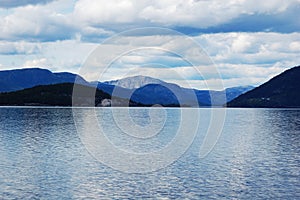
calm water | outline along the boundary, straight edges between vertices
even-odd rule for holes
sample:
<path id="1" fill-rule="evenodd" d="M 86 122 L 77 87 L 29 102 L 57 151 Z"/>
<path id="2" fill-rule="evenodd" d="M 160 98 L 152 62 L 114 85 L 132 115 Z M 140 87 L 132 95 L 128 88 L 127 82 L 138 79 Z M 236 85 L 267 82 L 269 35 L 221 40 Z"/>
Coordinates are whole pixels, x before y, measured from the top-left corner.
<path id="1" fill-rule="evenodd" d="M 113 198 L 138 199 L 150 198 L 161 199 L 216 199 L 264 199 L 268 198 L 287 199 L 300 199 L 300 110 L 268 109 L 226 109 L 227 115 L 222 133 L 213 150 L 204 158 L 199 158 L 199 150 L 207 131 L 210 114 L 210 109 L 200 109 L 200 123 L 198 132 L 187 152 L 172 164 L 160 170 L 148 173 L 126 173 L 103 164 L 94 158 L 87 150 L 82 141 L 82 136 L 77 132 L 73 117 L 72 109 L 68 108 L 0 108 L 0 199 L 109 199 Z M 129 136 L 121 131 L 112 118 L 111 109 L 81 109 L 77 108 L 77 128 L 81 130 L 91 126 L 90 115 L 95 114 L 107 138 L 113 143 L 115 147 L 123 149 L 129 153 L 158 151 L 171 142 L 182 119 L 180 109 L 168 109 L 164 112 L 160 111 L 154 113 L 151 121 L 149 109 L 130 109 L 131 120 L 118 111 L 119 126 L 126 127 L 126 123 L 134 123 L 143 128 L 150 124 L 162 126 L 159 134 L 146 138 L 140 138 L 135 135 Z M 133 166 L 128 160 L 128 167 Z"/>

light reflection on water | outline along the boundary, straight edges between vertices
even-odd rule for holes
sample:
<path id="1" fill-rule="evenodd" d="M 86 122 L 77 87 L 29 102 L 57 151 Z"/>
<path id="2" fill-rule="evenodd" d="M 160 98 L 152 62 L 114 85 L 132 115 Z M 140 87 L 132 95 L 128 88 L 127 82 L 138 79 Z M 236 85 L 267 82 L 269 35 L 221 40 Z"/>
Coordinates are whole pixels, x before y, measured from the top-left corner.
<path id="1" fill-rule="evenodd" d="M 121 198 L 171 198 L 188 198 L 192 199 L 207 198 L 275 198 L 296 199 L 300 197 L 300 110 L 270 109 L 227 109 L 227 115 L 225 125 L 221 136 L 212 152 L 205 158 L 199 159 L 199 149 L 206 131 L 210 113 L 208 109 L 201 109 L 201 119 L 199 132 L 192 145 L 184 155 L 174 163 L 166 168 L 152 173 L 142 174 L 127 174 L 112 169 L 96 161 L 86 150 L 76 132 L 71 108 L 0 108 L 0 199 L 42 199 Z M 112 128 L 113 124 L 107 114 L 97 117 L 104 124 L 109 138 L 113 141 L 115 145 L 133 151 L 149 149 L 154 150 L 160 148 L 171 140 L 173 131 L 177 130 L 180 119 L 179 109 L 166 109 L 167 120 L 161 133 L 152 138 L 145 140 L 138 139 L 134 141 L 125 137 L 122 132 Z M 149 111 L 145 109 L 132 109 L 131 115 L 137 124 L 146 126 L 149 122 Z M 88 109 L 82 109 L 79 111 L 89 113 Z M 103 111 L 110 113 L 109 109 Z"/>

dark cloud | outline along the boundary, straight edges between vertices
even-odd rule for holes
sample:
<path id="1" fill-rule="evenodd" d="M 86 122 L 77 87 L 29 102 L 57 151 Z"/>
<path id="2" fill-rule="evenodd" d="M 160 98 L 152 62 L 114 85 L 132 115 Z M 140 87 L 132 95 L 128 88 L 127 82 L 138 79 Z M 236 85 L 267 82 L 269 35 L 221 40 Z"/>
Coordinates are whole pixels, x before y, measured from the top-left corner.
<path id="1" fill-rule="evenodd" d="M 277 14 L 255 14 L 249 15 L 245 14 L 241 15 L 234 19 L 229 22 L 219 25 L 213 27 L 205 28 L 181 27 L 175 27 L 176 30 L 185 34 L 192 35 L 196 35 L 200 33 L 211 33 L 234 32 L 274 32 L 285 33 L 300 32 L 300 25 L 299 21 L 300 17 L 300 3 L 291 7 L 290 7 L 284 12 Z"/>
<path id="2" fill-rule="evenodd" d="M 49 2 L 53 1 L 55 0 L 0 0 L 0 8 L 10 8 L 22 6 L 28 5 L 45 4 Z"/>
<path id="3" fill-rule="evenodd" d="M 290 9 L 283 13 L 275 15 L 266 14 L 248 15 L 243 15 L 238 18 L 227 24 L 224 24 L 220 26 L 215 28 L 215 31 L 232 32 L 252 32 L 267 31 L 284 33 L 299 32 L 300 30 L 299 22 L 300 16 L 299 12 L 300 6 L 295 7 Z"/>

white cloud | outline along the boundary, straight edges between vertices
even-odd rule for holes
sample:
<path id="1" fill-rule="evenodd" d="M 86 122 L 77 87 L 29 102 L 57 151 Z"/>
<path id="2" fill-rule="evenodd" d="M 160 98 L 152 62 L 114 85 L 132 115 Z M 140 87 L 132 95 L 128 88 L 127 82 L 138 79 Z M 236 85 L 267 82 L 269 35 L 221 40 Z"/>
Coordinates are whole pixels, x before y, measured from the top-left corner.
<path id="1" fill-rule="evenodd" d="M 6 54 L 10 55 L 21 54 L 34 54 L 39 52 L 41 48 L 41 45 L 37 43 L 31 43 L 23 41 L 17 42 L 0 41 L 0 54 Z"/>
<path id="2" fill-rule="evenodd" d="M 244 34 L 239 34 L 239 36 L 233 41 L 232 46 L 232 48 L 231 46 L 233 52 L 242 53 L 246 51 L 251 48 L 252 42 L 253 42 L 253 38 L 251 36 Z"/>
<path id="3" fill-rule="evenodd" d="M 111 0 L 113 1 L 100 0 L 96 1 L 92 0 L 80 0 L 75 4 L 73 16 L 76 20 L 81 21 L 92 24 L 107 23 L 126 23 L 133 22 L 135 19 L 136 7 L 134 7 L 134 1 L 126 0 Z"/>
<path id="4" fill-rule="evenodd" d="M 171 36 L 159 36 L 127 37 L 119 38 L 120 43 L 114 41 L 103 48 L 106 54 L 115 55 L 115 62 L 110 66 L 101 80 L 115 79 L 126 76 L 143 75 L 152 76 L 166 80 L 171 80 L 175 83 L 174 74 L 178 74 L 186 80 L 191 80 L 196 88 L 198 82 L 198 87 L 203 86 L 203 79 L 213 84 L 215 80 L 222 78 L 226 87 L 230 87 L 240 85 L 258 85 L 288 68 L 298 65 L 300 61 L 299 55 L 300 49 L 297 50 L 298 41 L 300 41 L 300 33 L 283 34 L 277 33 L 220 33 L 216 34 L 210 34 L 200 35 L 192 38 L 200 43 L 215 64 L 217 71 L 215 71 L 212 63 L 207 63 L 201 64 L 201 54 L 193 54 L 197 49 L 189 44 L 184 38 L 178 39 L 182 36 L 173 36 L 173 41 Z M 157 45 L 165 51 L 148 51 L 143 52 L 138 48 L 148 46 L 152 47 Z M 108 61 L 98 60 L 91 69 L 91 71 L 103 68 Z M 124 48 L 127 46 L 138 51 L 118 57 Z M 190 58 L 199 60 L 193 68 L 186 62 L 182 62 L 183 59 L 188 59 Z M 183 57 L 179 57 L 171 54 L 164 54 L 168 50 Z M 203 77 L 196 73 L 201 72 Z M 179 78 L 176 83 L 181 83 Z M 156 66 L 150 64 L 155 62 Z M 100 50 L 99 54 L 104 55 Z M 153 41 L 152 45 L 149 41 Z M 247 42 L 244 45 L 243 41 Z M 218 72 L 221 76 L 220 78 Z"/>
<path id="5" fill-rule="evenodd" d="M 182 36 L 159 35 L 151 36 L 139 36 L 121 37 L 107 44 L 100 45 L 99 55 L 104 56 L 103 59 L 87 60 L 89 56 L 96 48 L 97 44 L 83 42 L 79 40 L 69 40 L 43 43 L 11 42 L 0 43 L 1 49 L 3 54 L 0 57 L 0 63 L 7 68 L 32 67 L 44 67 L 54 71 L 69 71 L 74 73 L 78 73 L 82 64 L 86 63 L 91 66 L 86 72 L 85 77 L 89 80 L 109 80 L 131 75 L 145 75 L 152 76 L 180 84 L 184 84 L 181 80 L 187 80 L 191 81 L 192 85 L 199 88 L 204 87 L 205 80 L 212 84 L 219 78 L 217 72 L 220 72 L 221 77 L 226 87 L 230 87 L 240 85 L 258 85 L 288 68 L 299 65 L 300 61 L 298 45 L 298 41 L 300 41 L 300 33 L 283 34 L 275 33 L 219 33 L 217 34 L 206 34 L 193 37 L 192 39 L 198 42 L 204 49 L 210 57 L 218 71 L 214 70 L 212 63 L 208 64 L 201 64 L 201 57 L 191 53 L 196 48 L 189 45 L 184 45 L 188 42 L 184 38 L 178 39 Z M 238 48 L 233 44 L 237 41 L 241 39 L 250 38 L 252 44 Z M 102 77 L 98 77 L 96 72 L 103 70 L 111 61 L 114 61 L 107 71 Z M 191 58 L 200 60 L 194 67 L 190 66 L 185 60 Z M 8 52 L 18 51 L 25 54 L 10 55 Z M 133 49 L 134 51 L 125 53 L 123 56 L 119 57 L 126 49 Z M 160 47 L 155 49 L 147 49 L 147 47 L 156 47 Z M 170 51 L 176 53 L 183 57 L 167 52 Z M 27 54 L 33 52 L 37 47 L 38 51 L 32 54 Z M 203 78 L 198 72 L 203 73 Z M 13 60 L 14 64 L 10 64 Z"/>
<path id="6" fill-rule="evenodd" d="M 72 23 L 69 20 L 66 15 L 60 13 L 54 10 L 55 9 L 51 7 L 52 3 L 47 5 L 29 5 L 25 7 L 21 7 L 14 9 L 13 13 L 7 15 L 0 19 L 0 24 L 1 28 L 0 33 L 0 39 L 5 40 L 39 40 L 44 41 L 51 40 L 64 39 L 68 38 L 74 33 L 70 32 L 73 27 Z"/>
<path id="7" fill-rule="evenodd" d="M 191 26 L 199 28 L 204 28 L 221 24 L 229 21 L 237 17 L 242 14 L 249 14 L 249 15 L 257 13 L 272 14 L 279 13 L 284 11 L 291 5 L 298 1 L 287 1 L 283 2 L 279 0 L 271 0 L 262 2 L 257 0 L 253 1 L 239 0 L 232 0 L 225 3 L 221 0 L 202 1 L 184 0 L 176 1 L 168 0 L 166 1 L 152 1 L 151 4 L 144 5 L 144 9 L 140 12 L 140 16 L 144 19 L 153 22 L 166 25 L 170 24 L 184 26 Z"/>
<path id="8" fill-rule="evenodd" d="M 294 52 L 298 52 L 299 54 L 300 50 L 300 41 L 292 41 L 291 43 L 290 41 L 289 48 L 290 50 Z"/>
<path id="9" fill-rule="evenodd" d="M 38 67 L 39 68 L 48 68 L 50 67 L 48 63 L 46 58 L 40 58 L 42 59 L 32 60 L 28 60 L 24 63 L 23 68 L 34 68 Z"/>
<path id="10" fill-rule="evenodd" d="M 254 12 L 271 14 L 276 13 L 282 12 L 286 10 L 289 6 L 295 3 L 299 3 L 299 1 L 298 0 L 292 1 L 271 0 L 259 1 L 261 0 L 255 0 L 249 1 L 245 0 L 241 1 L 237 1 L 233 0 L 232 2 L 241 2 L 243 3 L 239 4 L 240 8 L 243 8 L 244 12 L 251 14 Z"/>
<path id="11" fill-rule="evenodd" d="M 219 0 L 202 1 L 182 0 L 177 1 L 167 0 L 163 1 L 153 0 L 113 0 L 109 1 L 77 0 L 61 0 L 42 5 L 29 5 L 8 10 L 0 9 L 0 61 L 1 67 L 11 68 L 36 66 L 48 68 L 55 71 L 69 71 L 77 73 L 81 65 L 99 42 L 104 40 L 116 32 L 133 28 L 148 26 L 178 27 L 176 26 L 203 28 L 224 25 L 241 16 L 275 15 L 283 13 L 300 3 L 299 0 L 284 1 L 276 0 L 259 1 L 231 0 L 226 2 Z M 257 85 L 287 68 L 300 64 L 300 33 L 296 32 L 286 34 L 271 32 L 238 32 L 203 34 L 191 37 L 208 53 L 209 57 L 197 47 L 192 47 L 189 39 L 182 39 L 181 35 L 153 33 L 146 29 L 129 36 L 123 36 L 105 45 L 101 53 L 105 55 L 102 60 L 97 59 L 89 61 L 94 71 L 104 66 L 112 59 L 111 55 L 119 55 L 128 48 L 137 49 L 134 53 L 124 55 L 116 61 L 115 67 L 102 78 L 109 79 L 116 79 L 127 73 L 149 75 L 184 84 L 180 79 L 173 78 L 178 74 L 191 81 L 194 87 L 204 87 L 203 81 L 195 75 L 195 71 L 183 59 L 191 61 L 206 75 L 207 81 L 213 82 L 217 79 L 210 67 L 211 59 L 220 71 L 226 86 L 249 84 Z M 159 51 L 140 51 L 140 47 L 156 47 Z M 91 80 L 98 79 L 92 72 L 86 76 Z M 288 24 L 291 15 L 287 18 L 282 18 L 283 22 Z M 265 26 L 258 30 L 264 30 Z M 293 30 L 298 31 L 297 26 Z"/>
<path id="12" fill-rule="evenodd" d="M 52 0 L 2 0 L 0 6 L 0 7 L 7 8 L 17 7 L 31 4 L 42 4 L 47 3 L 51 1 L 54 1 Z"/>
<path id="13" fill-rule="evenodd" d="M 283 1 L 277 0 L 268 0 L 263 2 L 256 0 L 252 1 L 238 0 L 233 0 L 226 2 L 219 0 L 204 1 L 184 0 L 175 1 L 171 0 L 166 0 L 162 1 L 156 0 L 113 0 L 109 1 L 101 0 L 97 1 L 91 0 L 79 0 L 75 2 L 72 0 L 61 0 L 59 1 L 53 1 L 44 5 L 30 5 L 15 8 L 0 18 L 0 39 L 9 40 L 16 40 L 21 39 L 47 41 L 64 40 L 68 40 L 80 35 L 86 40 L 90 39 L 94 41 L 96 37 L 107 37 L 116 31 L 122 31 L 131 28 L 139 28 L 147 26 L 152 26 L 175 27 L 180 26 L 184 27 L 207 28 L 229 23 L 233 20 L 241 16 L 274 15 L 282 13 L 300 4 L 298 0 Z M 290 17 L 283 19 L 288 25 Z M 273 27 L 261 27 L 261 30 Z"/>
<path id="14" fill-rule="evenodd" d="M 25 44 L 26 53 L 31 49 L 27 46 L 32 47 L 38 46 L 38 51 L 32 54 L 6 54 L 0 54 L 0 62 L 5 68 L 10 69 L 19 68 L 27 66 L 34 66 L 38 67 L 33 61 L 34 59 L 36 64 L 40 60 L 46 59 L 46 63 L 41 62 L 42 65 L 40 67 L 49 69 L 53 71 L 66 71 L 70 72 L 77 73 L 81 65 L 88 56 L 97 45 L 93 43 L 83 43 L 79 41 L 73 40 L 66 40 L 62 41 L 39 43 L 40 42 Z M 9 42 L 13 44 L 18 45 L 18 42 Z"/>
<path id="15" fill-rule="evenodd" d="M 90 43 L 84 43 L 79 41 L 73 40 L 66 40 L 64 41 L 51 42 L 43 43 L 41 46 L 42 50 L 41 56 L 46 57 L 48 62 L 51 63 L 51 69 L 55 71 L 68 71 L 76 73 L 78 73 L 79 68 L 81 65 L 89 55 L 95 48 L 98 44 Z"/>
<path id="16" fill-rule="evenodd" d="M 300 41 L 300 33 L 283 34 L 279 33 L 269 33 L 260 32 L 256 33 L 227 33 L 211 34 L 201 35 L 196 37 L 200 44 L 204 44 L 207 51 L 212 57 L 213 61 L 217 63 L 230 63 L 234 64 L 239 63 L 248 64 L 246 63 L 258 64 L 262 64 L 266 63 L 271 64 L 280 61 L 290 60 L 299 61 L 297 54 L 299 54 L 300 50 L 292 46 L 297 46 L 297 41 Z"/>

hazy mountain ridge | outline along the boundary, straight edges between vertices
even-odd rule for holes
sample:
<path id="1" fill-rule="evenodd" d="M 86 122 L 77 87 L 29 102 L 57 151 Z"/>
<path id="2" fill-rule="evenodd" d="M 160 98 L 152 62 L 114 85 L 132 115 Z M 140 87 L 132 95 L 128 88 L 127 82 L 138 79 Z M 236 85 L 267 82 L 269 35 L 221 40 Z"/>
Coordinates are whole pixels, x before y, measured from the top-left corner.
<path id="1" fill-rule="evenodd" d="M 223 91 L 205 90 L 200 90 L 188 88 L 181 87 L 173 83 L 169 83 L 161 80 L 146 76 L 140 76 L 127 77 L 123 79 L 104 82 L 105 83 L 111 83 L 118 86 L 131 90 L 135 87 L 138 87 L 133 93 L 131 98 L 137 102 L 141 102 L 144 104 L 161 104 L 165 103 L 172 104 L 176 104 L 181 103 L 182 105 L 203 106 L 207 106 L 216 105 L 220 106 L 242 94 L 254 88 L 253 86 L 243 86 L 228 88 Z M 212 97 L 215 100 L 212 104 Z M 120 90 L 120 94 L 125 91 Z M 194 101 L 197 100 L 197 102 Z"/>
<path id="2" fill-rule="evenodd" d="M 181 87 L 173 83 L 168 83 L 164 81 L 150 77 L 145 76 L 141 76 L 128 77 L 124 79 L 111 81 L 102 83 L 96 81 L 92 82 L 88 82 L 78 75 L 66 72 L 54 73 L 48 70 L 36 68 L 32 68 L 30 69 L 23 69 L 0 71 L 0 92 L 5 92 L 20 91 L 42 85 L 44 86 L 56 84 L 67 83 L 75 84 L 74 83 L 76 79 L 76 84 L 97 88 L 99 90 L 112 96 L 124 99 L 129 99 L 142 105 L 149 105 L 159 104 L 165 106 L 206 106 L 216 105 L 220 106 L 244 92 L 252 88 L 253 87 L 243 87 L 229 88 L 223 91 L 217 91 L 199 90 Z M 50 88 L 44 87 L 45 90 Z M 111 83 L 115 85 L 107 84 Z"/>
<path id="3" fill-rule="evenodd" d="M 106 84 L 113 85 L 129 89 L 135 89 L 140 88 L 146 85 L 151 84 L 159 84 L 161 85 L 167 83 L 163 81 L 158 79 L 147 76 L 137 75 L 139 76 L 128 77 L 121 79 L 117 80 L 105 81 L 104 83 Z"/>

